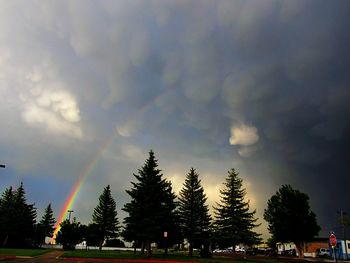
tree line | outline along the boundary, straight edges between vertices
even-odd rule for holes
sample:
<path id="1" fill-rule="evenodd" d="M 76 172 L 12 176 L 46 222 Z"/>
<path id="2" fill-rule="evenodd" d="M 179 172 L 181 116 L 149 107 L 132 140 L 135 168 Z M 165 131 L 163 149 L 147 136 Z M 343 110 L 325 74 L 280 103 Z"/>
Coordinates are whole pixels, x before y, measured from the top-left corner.
<path id="1" fill-rule="evenodd" d="M 103 243 L 122 245 L 118 237 L 122 237 L 125 241 L 132 242 L 134 247 L 141 247 L 141 252 L 151 256 L 152 252 L 151 244 L 155 243 L 167 253 L 167 248 L 176 245 L 179 249 L 187 240 L 189 257 L 193 255 L 193 248 L 199 248 L 202 256 L 207 257 L 211 255 L 209 247 L 235 247 L 240 244 L 251 246 L 261 241 L 260 235 L 254 230 L 258 225 L 255 210 L 251 210 L 249 202 L 246 198 L 247 193 L 242 180 L 235 169 L 230 169 L 220 192 L 220 200 L 214 207 L 214 214 L 210 215 L 206 195 L 198 174 L 195 169 L 191 168 L 185 179 L 178 197 L 173 191 L 171 182 L 164 178 L 153 151 L 149 151 L 149 156 L 142 167 L 134 175 L 134 180 L 126 191 L 130 198 L 130 202 L 126 203 L 121 209 L 127 213 L 121 228 L 116 208 L 116 202 L 112 196 L 110 185 L 106 186 L 99 197 L 99 202 L 92 214 L 92 223 L 85 225 L 80 224 L 75 218 L 71 221 L 67 219 L 60 224 L 61 228 L 56 237 L 56 242 L 62 244 L 65 249 L 73 249 L 77 243 L 85 240 L 88 245 L 99 246 L 101 251 Z M 284 185 L 269 201 L 264 213 L 264 218 L 268 223 L 268 228 L 274 241 L 294 241 L 300 250 L 303 242 L 318 234 L 320 229 L 316 221 L 316 215 L 309 209 L 309 197 L 288 185 Z M 46 236 L 52 236 L 55 222 L 50 203 L 46 209 L 42 219 L 37 225 L 35 221 L 36 211 L 34 204 L 26 204 L 23 183 L 15 192 L 11 187 L 5 190 L 0 200 L 0 246 L 22 246 L 30 243 L 41 244 Z"/>

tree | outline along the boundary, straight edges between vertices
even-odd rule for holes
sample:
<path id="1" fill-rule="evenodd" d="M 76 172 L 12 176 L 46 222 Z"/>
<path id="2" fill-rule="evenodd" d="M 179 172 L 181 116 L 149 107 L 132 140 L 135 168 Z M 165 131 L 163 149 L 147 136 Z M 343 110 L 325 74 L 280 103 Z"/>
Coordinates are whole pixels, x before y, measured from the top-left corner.
<path id="1" fill-rule="evenodd" d="M 13 235 L 16 230 L 16 229 L 12 222 L 16 221 L 15 220 L 16 212 L 15 214 L 14 197 L 14 192 L 11 186 L 10 188 L 5 189 L 0 200 L 0 241 L 1 241 L 0 245 L 2 246 L 6 246 L 8 242 L 9 237 L 13 236 Z"/>
<path id="2" fill-rule="evenodd" d="M 187 175 L 184 183 L 179 195 L 179 212 L 180 226 L 182 230 L 183 236 L 188 240 L 189 246 L 189 256 L 192 257 L 193 253 L 193 246 L 196 241 L 201 244 L 205 235 L 208 231 L 210 223 L 211 218 L 209 214 L 209 210 L 206 204 L 207 198 L 201 185 L 201 181 L 199 180 L 199 176 L 196 172 L 194 168 L 191 168 L 189 173 Z"/>
<path id="3" fill-rule="evenodd" d="M 316 216 L 310 209 L 309 202 L 309 198 L 306 194 L 294 189 L 289 185 L 283 185 L 268 201 L 267 207 L 264 212 L 264 218 L 268 223 L 268 230 L 276 241 L 283 242 L 294 242 L 298 250 L 300 258 L 303 256 L 303 243 L 311 239 L 319 233 L 320 228 L 316 220 Z"/>
<path id="4" fill-rule="evenodd" d="M 70 223 L 69 219 L 64 220 L 60 225 L 60 231 L 57 233 L 56 240 L 57 243 L 62 245 L 64 250 L 74 250 L 76 245 L 76 244 L 80 243 L 83 239 L 83 230 L 79 222 L 76 221 L 76 218 L 74 218 L 72 223 L 71 221 Z"/>
<path id="5" fill-rule="evenodd" d="M 49 204 L 46 208 L 43 216 L 41 220 L 37 225 L 37 231 L 38 241 L 40 245 L 44 243 L 45 241 L 45 237 L 52 237 L 54 232 L 55 228 L 54 226 L 56 222 L 53 216 L 53 211 L 51 207 L 51 204 Z"/>
<path id="6" fill-rule="evenodd" d="M 35 232 L 36 214 L 36 209 L 33 204 L 27 204 L 23 183 L 21 183 L 17 190 L 14 191 L 11 187 L 5 190 L 0 201 L 0 224 L 1 222 L 0 231 L 1 229 L 0 236 L 2 242 L 1 246 L 20 247 L 25 247 L 32 246 Z"/>
<path id="7" fill-rule="evenodd" d="M 163 178 L 161 170 L 157 169 L 158 165 L 154 155 L 153 151 L 149 151 L 149 157 L 142 168 L 138 170 L 138 174 L 133 174 L 137 181 L 138 182 L 131 182 L 133 188 L 125 191 L 131 196 L 131 201 L 124 206 L 123 210 L 128 213 L 124 220 L 125 228 L 123 232 L 123 236 L 127 241 L 131 241 L 142 243 L 142 254 L 146 248 L 149 257 L 152 253 L 151 248 L 151 242 L 160 242 L 164 237 L 164 232 L 170 232 L 169 229 L 173 229 L 176 204 L 175 201 L 176 196 L 172 191 L 171 183 Z"/>
<path id="8" fill-rule="evenodd" d="M 93 215 L 93 223 L 99 226 L 99 238 L 100 236 L 99 249 L 101 252 L 102 248 L 102 244 L 106 238 L 115 237 L 117 236 L 118 229 L 118 221 L 116 207 L 116 203 L 111 194 L 110 185 L 104 188 L 103 192 L 99 198 L 99 203 L 94 210 Z"/>
<path id="9" fill-rule="evenodd" d="M 214 224 L 218 241 L 223 246 L 231 245 L 233 248 L 240 243 L 251 245 L 260 241 L 259 235 L 252 230 L 259 225 L 256 224 L 257 218 L 254 218 L 256 211 L 250 211 L 249 201 L 245 201 L 246 190 L 242 185 L 243 180 L 238 177 L 238 172 L 232 169 L 228 172 L 228 176 L 224 184 L 224 189 L 220 190 L 220 202 L 214 207 L 215 217 Z"/>

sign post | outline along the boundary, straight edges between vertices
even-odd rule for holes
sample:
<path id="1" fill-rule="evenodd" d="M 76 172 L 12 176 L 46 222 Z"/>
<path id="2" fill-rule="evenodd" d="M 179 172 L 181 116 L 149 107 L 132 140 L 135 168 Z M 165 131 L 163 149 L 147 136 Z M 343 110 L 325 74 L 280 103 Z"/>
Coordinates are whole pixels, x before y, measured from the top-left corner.
<path id="1" fill-rule="evenodd" d="M 336 251 L 337 240 L 334 232 L 331 232 L 329 238 L 329 243 L 332 248 L 334 254 L 334 258 L 335 262 L 337 262 Z"/>

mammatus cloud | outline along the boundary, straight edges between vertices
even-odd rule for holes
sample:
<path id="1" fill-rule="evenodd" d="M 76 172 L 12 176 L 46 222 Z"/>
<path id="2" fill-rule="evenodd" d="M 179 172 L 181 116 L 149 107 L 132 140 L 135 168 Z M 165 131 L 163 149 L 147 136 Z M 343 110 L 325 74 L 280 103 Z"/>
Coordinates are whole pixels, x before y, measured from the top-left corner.
<path id="1" fill-rule="evenodd" d="M 49 132 L 56 134 L 61 134 L 81 139 L 83 136 L 83 132 L 79 126 L 80 118 L 80 111 L 75 99 L 67 90 L 61 89 L 50 91 L 40 87 L 36 87 L 31 90 L 29 94 L 21 94 L 20 97 L 24 105 L 22 115 L 23 120 L 29 125 L 35 127 L 42 128 Z"/>
<path id="2" fill-rule="evenodd" d="M 243 124 L 238 125 L 240 126 L 235 126 L 231 127 L 231 136 L 229 140 L 231 145 L 241 145 L 246 146 L 255 144 L 259 139 L 258 131 L 256 127 Z"/>
<path id="3" fill-rule="evenodd" d="M 233 145 L 237 145 L 241 146 L 238 151 L 239 155 L 243 157 L 249 157 L 254 154 L 258 147 L 254 146 L 250 146 L 258 142 L 259 138 L 258 131 L 256 127 L 247 125 L 245 124 L 239 124 L 241 125 L 236 125 L 231 127 L 231 136 L 229 140 L 230 144 Z"/>

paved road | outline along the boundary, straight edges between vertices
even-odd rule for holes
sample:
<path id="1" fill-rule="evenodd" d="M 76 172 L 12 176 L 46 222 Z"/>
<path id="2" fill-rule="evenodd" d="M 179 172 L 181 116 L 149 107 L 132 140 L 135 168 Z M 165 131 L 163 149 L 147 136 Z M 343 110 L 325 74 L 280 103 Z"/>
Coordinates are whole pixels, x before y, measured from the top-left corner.
<path id="1" fill-rule="evenodd" d="M 63 253 L 63 251 L 51 251 L 53 252 L 46 253 L 40 256 L 31 258 L 16 258 L 6 259 L 2 262 L 13 262 L 17 263 L 21 262 L 32 263 L 64 263 L 62 262 L 67 263 L 67 261 L 61 260 L 59 260 L 55 259 Z M 74 261 L 69 261 L 72 263 L 74 262 Z M 77 263 L 79 262 L 77 261 L 75 261 Z"/>

